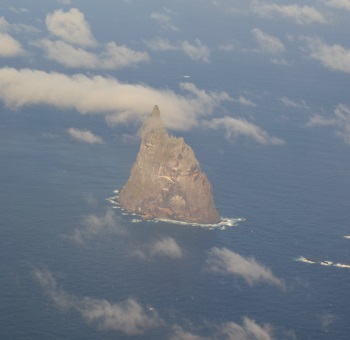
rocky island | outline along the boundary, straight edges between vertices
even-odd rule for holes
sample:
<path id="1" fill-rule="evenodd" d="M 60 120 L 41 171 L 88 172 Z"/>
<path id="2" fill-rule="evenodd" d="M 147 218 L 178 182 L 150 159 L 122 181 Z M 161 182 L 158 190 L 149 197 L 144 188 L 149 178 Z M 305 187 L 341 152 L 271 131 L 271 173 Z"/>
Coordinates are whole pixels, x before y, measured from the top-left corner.
<path id="1" fill-rule="evenodd" d="M 183 138 L 169 136 L 160 115 L 159 107 L 155 105 L 153 111 L 144 121 L 141 132 L 141 142 L 140 149 L 128 180 L 120 193 L 119 202 L 127 212 L 140 214 L 146 219 L 154 218 L 169 219 L 193 223 L 208 224 L 214 224 L 221 221 L 215 207 L 212 192 L 212 188 L 207 176 L 203 173 L 191 147 L 186 144 Z"/>

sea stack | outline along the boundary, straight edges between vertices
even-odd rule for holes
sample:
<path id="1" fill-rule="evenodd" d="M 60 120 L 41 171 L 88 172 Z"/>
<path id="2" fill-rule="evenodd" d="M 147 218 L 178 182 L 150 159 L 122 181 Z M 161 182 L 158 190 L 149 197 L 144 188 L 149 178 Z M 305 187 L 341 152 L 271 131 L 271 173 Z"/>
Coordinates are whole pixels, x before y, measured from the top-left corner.
<path id="1" fill-rule="evenodd" d="M 141 142 L 140 149 L 128 180 L 120 193 L 119 199 L 120 203 L 127 212 L 140 214 L 146 219 L 156 218 L 169 219 L 193 223 L 208 224 L 214 224 L 220 222 L 220 218 L 215 208 L 211 185 L 206 175 L 202 172 L 192 149 L 185 143 L 183 138 L 178 138 L 168 135 L 160 115 L 159 107 L 155 105 L 153 111 L 144 121 L 141 132 Z"/>

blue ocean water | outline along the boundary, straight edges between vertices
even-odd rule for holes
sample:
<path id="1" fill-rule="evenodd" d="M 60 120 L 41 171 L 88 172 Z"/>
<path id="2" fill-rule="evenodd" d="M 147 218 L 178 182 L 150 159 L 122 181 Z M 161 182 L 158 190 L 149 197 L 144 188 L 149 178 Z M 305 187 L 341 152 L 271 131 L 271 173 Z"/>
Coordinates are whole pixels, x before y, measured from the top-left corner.
<path id="1" fill-rule="evenodd" d="M 105 199 L 114 195 L 113 190 L 121 188 L 127 179 L 138 150 L 138 143 L 123 143 L 123 133 L 136 133 L 137 126 L 122 126 L 110 129 L 101 116 L 82 117 L 74 112 L 60 112 L 48 107 L 24 108 L 18 112 L 1 107 L 0 143 L 1 227 L 0 333 L 3 339 L 116 339 L 130 338 L 165 339 L 171 336 L 175 325 L 199 335 L 212 337 L 216 326 L 228 322 L 242 323 L 243 317 L 248 317 L 260 325 L 270 324 L 274 339 L 349 339 L 349 311 L 350 268 L 321 265 L 322 260 L 350 265 L 349 249 L 350 241 L 342 236 L 350 235 L 349 222 L 350 164 L 349 147 L 325 128 L 311 129 L 304 127 L 307 121 L 306 112 L 293 112 L 265 94 L 260 110 L 268 113 L 255 118 L 270 134 L 285 139 L 283 146 L 264 146 L 245 139 L 229 143 L 219 131 L 206 131 L 198 128 L 181 134 L 193 148 L 197 157 L 212 183 L 216 205 L 221 216 L 244 219 L 235 226 L 222 229 L 196 227 L 160 222 L 133 222 L 134 216 L 124 215 Z M 129 335 L 117 330 L 104 330 L 85 320 L 77 308 L 64 308 L 55 303 L 52 292 L 60 292 L 72 301 L 81 301 L 86 297 L 115 304 L 133 298 L 148 311 L 156 310 L 163 323 L 138 335 Z M 245 257 L 253 257 L 284 282 L 285 290 L 262 281 L 251 286 L 239 276 L 208 272 L 205 268 L 209 252 L 213 247 L 226 248 Z M 152 256 L 145 258 L 135 255 L 137 250 L 146 250 L 148 245 L 167 237 L 173 238 L 183 251 L 183 257 L 174 259 L 164 256 Z M 86 228 L 86 215 L 102 218 L 112 210 L 116 229 L 91 232 L 80 244 L 72 240 L 75 231 Z M 295 83 L 295 95 L 303 93 L 310 104 L 315 103 L 327 110 L 332 110 L 334 105 L 322 97 L 324 83 L 320 82 L 317 98 L 311 91 L 308 82 L 298 82 L 298 75 L 288 80 Z M 73 126 L 88 128 L 104 138 L 105 143 L 96 145 L 79 144 L 68 137 L 66 129 Z M 215 79 L 216 69 L 209 75 L 199 75 L 194 68 L 191 74 L 197 83 L 212 84 L 215 89 L 230 79 Z M 41 285 L 36 276 L 38 272 L 49 273 L 55 278 L 56 287 Z M 283 96 L 283 81 L 272 77 L 267 85 L 275 94 Z M 301 256 L 316 260 L 314 264 L 297 261 Z M 179 79 L 173 75 L 168 85 L 175 86 Z M 244 69 L 226 77 L 239 78 Z M 163 82 L 160 75 L 152 85 Z"/>

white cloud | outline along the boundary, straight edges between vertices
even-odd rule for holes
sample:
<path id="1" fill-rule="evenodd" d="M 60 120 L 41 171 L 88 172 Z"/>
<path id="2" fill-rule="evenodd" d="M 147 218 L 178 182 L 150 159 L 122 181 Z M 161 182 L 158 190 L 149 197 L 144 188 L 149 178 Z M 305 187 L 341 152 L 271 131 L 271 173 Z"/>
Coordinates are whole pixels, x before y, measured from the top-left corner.
<path id="1" fill-rule="evenodd" d="M 12 57 L 22 55 L 24 54 L 24 51 L 20 43 L 8 34 L 6 33 L 0 33 L 0 57 Z"/>
<path id="2" fill-rule="evenodd" d="M 157 38 L 154 39 L 148 42 L 145 42 L 149 48 L 150 48 L 155 51 L 161 51 L 178 50 L 179 48 L 179 47 L 173 44 L 167 39 L 165 39 L 157 37 Z"/>
<path id="3" fill-rule="evenodd" d="M 47 28 L 51 34 L 62 39 L 66 42 L 70 44 L 82 46 L 86 47 L 91 46 L 95 46 L 96 42 L 90 30 L 89 24 L 85 19 L 84 14 L 76 8 L 72 8 L 67 13 L 62 10 L 58 10 L 51 14 L 47 14 L 46 21 Z"/>
<path id="4" fill-rule="evenodd" d="M 325 44 L 320 38 L 302 37 L 301 36 L 301 40 L 305 42 L 310 53 L 310 57 L 319 61 L 327 68 L 331 70 L 345 72 L 350 74 L 350 50 L 338 44 L 330 45 Z"/>
<path id="5" fill-rule="evenodd" d="M 210 63 L 210 49 L 205 45 L 197 38 L 194 43 L 191 43 L 186 40 L 182 41 L 177 44 L 172 43 L 167 39 L 163 39 L 158 37 L 157 38 L 145 43 L 149 46 L 148 47 L 155 51 L 170 51 L 170 50 L 183 52 L 193 60 L 196 61 L 201 61 L 206 63 Z"/>
<path id="6" fill-rule="evenodd" d="M 77 140 L 80 141 L 91 144 L 99 144 L 103 143 L 103 139 L 101 137 L 97 136 L 90 131 L 88 130 L 82 130 L 75 128 L 71 128 L 67 129 L 67 132 L 72 138 Z"/>
<path id="7" fill-rule="evenodd" d="M 40 30 L 30 25 L 20 24 L 10 24 L 4 17 L 0 17 L 0 32 L 4 32 L 3 33 L 11 31 L 18 33 L 23 33 L 21 32 L 28 33 L 35 33 L 40 32 Z"/>
<path id="8" fill-rule="evenodd" d="M 197 335 L 189 331 L 186 331 L 181 327 L 176 324 L 173 328 L 174 334 L 169 338 L 172 340 L 203 340 L 216 339 L 239 340 L 272 340 L 271 330 L 271 326 L 269 325 L 260 326 L 253 320 L 247 317 L 243 317 L 243 324 L 241 325 L 234 322 L 229 322 L 218 325 L 212 325 L 215 330 L 210 338 Z"/>
<path id="9" fill-rule="evenodd" d="M 152 12 L 150 17 L 151 19 L 156 21 L 161 25 L 163 29 L 178 32 L 180 31 L 179 28 L 174 25 L 172 19 L 171 15 L 173 15 L 173 13 L 170 9 L 165 7 L 161 12 Z"/>
<path id="10" fill-rule="evenodd" d="M 85 216 L 82 222 L 83 226 L 75 229 L 72 235 L 65 235 L 65 238 L 69 239 L 76 243 L 83 244 L 86 240 L 90 239 L 95 236 L 101 234 L 116 234 L 125 235 L 126 233 L 125 229 L 123 228 L 117 220 L 114 211 L 110 209 L 106 211 L 105 215 L 102 216 L 90 215 Z"/>
<path id="11" fill-rule="evenodd" d="M 238 340 L 272 340 L 270 327 L 268 326 L 263 327 L 259 325 L 253 320 L 247 317 L 243 318 L 243 324 L 242 326 L 236 323 L 232 322 L 225 323 L 221 327 L 221 332 L 225 337 L 225 339 Z"/>
<path id="12" fill-rule="evenodd" d="M 249 258 L 246 258 L 226 248 L 220 248 L 214 247 L 209 251 L 209 255 L 206 263 L 208 271 L 220 273 L 228 275 L 236 275 L 241 276 L 250 286 L 260 281 L 268 283 L 284 288 L 284 284 L 281 280 L 274 276 L 270 269 L 258 263 L 253 257 Z"/>
<path id="13" fill-rule="evenodd" d="M 183 41 L 181 44 L 181 50 L 193 60 L 196 61 L 202 61 L 208 63 L 209 63 L 210 59 L 210 50 L 207 46 L 203 45 L 199 39 L 196 39 L 194 44 L 192 44 L 187 41 Z"/>
<path id="14" fill-rule="evenodd" d="M 124 333 L 128 335 L 137 335 L 142 334 L 149 329 L 161 326 L 163 322 L 158 316 L 157 312 L 151 307 L 147 311 L 134 299 L 130 298 L 120 303 L 113 304 L 103 299 L 95 299 L 88 297 L 81 298 L 70 294 L 59 288 L 55 278 L 48 270 L 42 270 L 36 269 L 32 272 L 34 276 L 46 293 L 56 306 L 63 310 L 75 310 L 89 323 L 93 324 L 100 330 L 116 330 Z"/>
<path id="15" fill-rule="evenodd" d="M 345 105 L 343 104 L 339 104 L 334 111 L 334 115 L 331 117 L 325 117 L 320 115 L 316 115 L 312 116 L 307 124 L 308 127 L 321 126 L 334 126 L 336 130 L 336 135 L 342 139 L 345 143 L 350 145 L 350 106 Z"/>
<path id="16" fill-rule="evenodd" d="M 15 109 L 23 106 L 43 104 L 50 105 L 63 109 L 74 109 L 83 114 L 100 114 L 109 115 L 111 123 L 119 123 L 130 120 L 140 120 L 151 111 L 154 105 L 158 104 L 161 110 L 163 119 L 168 128 L 179 130 L 185 130 L 199 124 L 201 117 L 212 114 L 217 106 L 223 101 L 231 99 L 226 92 L 209 92 L 199 89 L 195 85 L 188 83 L 181 83 L 181 88 L 184 93 L 180 95 L 169 89 L 156 89 L 145 85 L 120 83 L 116 78 L 97 76 L 87 76 L 79 74 L 69 76 L 59 73 L 25 69 L 19 70 L 12 68 L 0 68 L 0 100 L 9 107 Z"/>
<path id="17" fill-rule="evenodd" d="M 284 144 L 284 141 L 280 139 L 275 137 L 269 136 L 269 134 L 258 126 L 251 123 L 244 119 L 231 117 L 227 116 L 222 118 L 215 118 L 209 121 L 204 122 L 203 124 L 208 127 L 214 129 L 224 129 L 225 131 L 226 138 L 233 141 L 237 138 L 242 136 L 250 138 L 261 144 L 269 145 L 277 145 Z"/>
<path id="18" fill-rule="evenodd" d="M 340 9 L 344 9 L 350 11 L 350 0 L 326 0 L 324 1 L 328 6 Z"/>
<path id="19" fill-rule="evenodd" d="M 183 252 L 181 248 L 173 238 L 169 237 L 164 238 L 153 243 L 153 244 L 142 247 L 136 250 L 135 254 L 142 258 L 147 258 L 156 256 L 167 257 L 171 258 L 176 259 L 183 257 Z"/>
<path id="20" fill-rule="evenodd" d="M 261 16 L 266 17 L 271 17 L 274 15 L 285 17 L 290 19 L 294 21 L 295 23 L 304 25 L 305 24 L 311 24 L 316 23 L 323 24 L 327 23 L 327 20 L 322 13 L 318 11 L 315 7 L 305 5 L 301 6 L 296 4 L 288 5 L 280 5 L 272 3 L 268 4 L 255 0 L 253 2 L 251 7 L 254 12 Z"/>
<path id="21" fill-rule="evenodd" d="M 43 39 L 33 44 L 43 49 L 46 53 L 48 59 L 53 60 L 67 67 L 75 68 L 106 69 L 116 69 L 129 66 L 134 65 L 140 62 L 149 61 L 148 53 L 135 51 L 123 45 L 116 45 L 113 41 L 105 45 L 105 50 L 98 55 L 79 47 L 72 46 L 61 40 L 52 41 L 47 39 Z"/>
<path id="22" fill-rule="evenodd" d="M 299 101 L 295 101 L 290 99 L 287 97 L 283 97 L 280 99 L 284 106 L 291 108 L 300 109 L 307 109 L 309 108 L 305 101 L 303 100 Z"/>
<path id="23" fill-rule="evenodd" d="M 246 98 L 243 96 L 238 96 L 240 97 L 236 100 L 233 101 L 237 101 L 240 104 L 244 106 L 252 107 L 256 107 L 256 104 L 252 101 L 251 100 Z"/>
<path id="24" fill-rule="evenodd" d="M 271 54 L 276 54 L 284 52 L 285 48 L 282 42 L 276 37 L 268 34 L 264 32 L 257 28 L 255 28 L 251 30 L 253 35 L 254 36 L 263 52 Z"/>
<path id="25" fill-rule="evenodd" d="M 30 11 L 26 8 L 22 7 L 18 8 L 13 6 L 10 6 L 9 9 L 12 12 L 18 14 L 28 13 Z"/>

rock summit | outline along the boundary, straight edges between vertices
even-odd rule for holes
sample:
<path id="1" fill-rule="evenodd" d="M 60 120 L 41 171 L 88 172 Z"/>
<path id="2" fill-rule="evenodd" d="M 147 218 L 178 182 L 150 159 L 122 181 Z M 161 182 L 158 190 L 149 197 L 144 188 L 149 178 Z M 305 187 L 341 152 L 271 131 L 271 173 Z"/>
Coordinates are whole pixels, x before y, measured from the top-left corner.
<path id="1" fill-rule="evenodd" d="M 220 222 L 220 218 L 215 207 L 212 192 L 212 188 L 207 176 L 203 173 L 191 147 L 186 144 L 183 138 L 169 136 L 161 119 L 159 109 L 156 104 L 151 114 L 145 119 L 141 131 L 141 140 L 140 149 L 128 180 L 120 193 L 119 202 L 127 212 L 140 214 L 146 219 L 156 218 L 177 220 L 191 223 L 212 224 Z"/>

